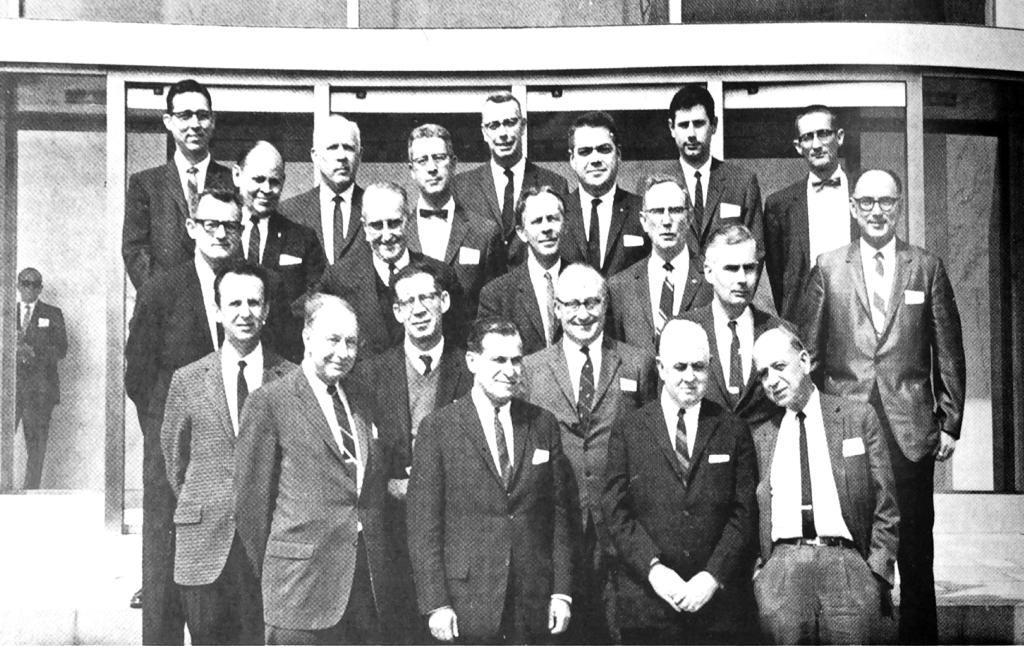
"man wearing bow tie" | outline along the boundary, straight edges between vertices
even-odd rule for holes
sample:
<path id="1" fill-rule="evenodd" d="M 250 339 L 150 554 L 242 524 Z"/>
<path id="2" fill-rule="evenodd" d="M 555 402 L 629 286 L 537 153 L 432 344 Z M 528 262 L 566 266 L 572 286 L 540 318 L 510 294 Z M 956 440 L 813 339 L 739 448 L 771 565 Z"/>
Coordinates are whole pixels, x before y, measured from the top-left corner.
<path id="1" fill-rule="evenodd" d="M 849 182 L 840 164 L 839 150 L 844 140 L 844 133 L 834 112 L 822 104 L 804 108 L 796 118 L 794 148 L 805 161 L 809 171 L 807 176 L 768 197 L 765 206 L 765 261 L 777 312 L 782 318 L 796 322 L 795 311 L 799 296 L 803 293 L 807 278 L 819 255 L 845 245 L 859 236 L 856 221 L 849 219 Z"/>

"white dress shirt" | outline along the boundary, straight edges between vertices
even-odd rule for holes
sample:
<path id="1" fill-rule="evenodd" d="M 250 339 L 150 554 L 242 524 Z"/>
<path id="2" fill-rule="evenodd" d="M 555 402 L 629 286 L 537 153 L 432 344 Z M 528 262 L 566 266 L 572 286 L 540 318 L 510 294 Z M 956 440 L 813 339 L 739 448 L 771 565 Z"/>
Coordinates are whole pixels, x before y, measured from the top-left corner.
<path id="1" fill-rule="evenodd" d="M 325 254 L 330 264 L 334 264 L 338 250 L 334 249 L 334 200 L 337 194 L 326 184 L 321 183 L 319 191 L 320 209 L 320 219 L 323 236 Z M 342 199 L 341 206 L 343 225 L 342 236 L 346 235 L 350 226 L 352 198 L 355 184 L 353 181 L 347 189 L 341 192 Z"/>
<path id="2" fill-rule="evenodd" d="M 814 182 L 819 181 L 817 176 L 809 173 L 807 183 L 808 225 L 810 261 L 810 267 L 813 268 L 819 255 L 846 245 L 850 242 L 850 215 L 848 179 L 841 167 L 830 177 L 840 179 L 840 187 L 822 187 L 820 191 L 813 186 Z"/>
<path id="3" fill-rule="evenodd" d="M 502 474 L 496 440 L 496 431 L 494 422 L 495 416 L 495 408 L 499 408 L 498 417 L 503 428 L 505 443 L 508 455 L 510 469 L 514 462 L 513 428 L 510 413 L 510 401 L 500 407 L 496 407 L 478 385 L 474 385 L 471 391 L 471 399 L 477 411 L 494 464 L 498 473 Z"/>
<path id="4" fill-rule="evenodd" d="M 219 348 L 217 331 L 218 319 L 214 287 L 215 273 L 197 248 L 195 252 L 194 263 L 199 280 L 209 329 L 215 350 Z"/>
<path id="5" fill-rule="evenodd" d="M 221 368 L 227 402 L 232 425 L 237 437 L 239 430 L 239 415 L 237 391 L 237 380 L 239 368 L 239 361 L 246 361 L 246 366 L 243 371 L 249 393 L 262 386 L 264 366 L 264 355 L 261 343 L 257 344 L 256 348 L 246 356 L 240 356 L 232 344 L 225 342 L 221 350 Z"/>
<path id="6" fill-rule="evenodd" d="M 371 253 L 373 265 L 378 276 L 382 281 L 384 285 L 389 285 L 390 273 L 388 264 L 381 259 L 375 253 Z M 410 255 L 408 249 L 404 249 L 403 253 L 395 262 L 395 271 L 402 269 L 410 263 Z"/>
<path id="7" fill-rule="evenodd" d="M 561 267 L 561 262 L 559 258 L 550 269 L 544 269 L 536 259 L 532 249 L 527 254 L 527 264 L 528 272 L 538 303 L 545 333 L 545 338 L 550 339 L 552 326 L 558 322 L 549 320 L 547 305 L 547 280 L 544 273 L 549 273 L 556 289 Z"/>
<path id="8" fill-rule="evenodd" d="M 684 247 L 683 251 L 670 261 L 672 265 L 673 299 L 672 314 L 678 313 L 687 283 L 690 258 L 688 247 Z M 656 253 L 652 253 L 648 261 L 648 276 L 653 319 L 656 323 L 659 319 L 659 309 L 662 287 L 667 273 L 664 268 L 665 262 Z"/>
<path id="9" fill-rule="evenodd" d="M 505 169 L 500 166 L 491 158 L 489 162 L 491 166 L 499 211 L 503 206 L 505 187 L 508 179 L 504 175 Z M 513 173 L 513 206 L 521 193 L 523 183 L 525 168 L 526 158 L 524 154 L 517 163 L 513 165 L 510 169 Z"/>
<path id="10" fill-rule="evenodd" d="M 443 337 L 434 347 L 428 350 L 424 351 L 417 348 L 413 345 L 408 336 L 405 336 L 404 349 L 407 359 L 416 371 L 422 376 L 425 372 L 425 365 L 422 359 L 425 355 L 431 357 L 431 371 L 433 372 L 438 368 L 444 348 L 444 341 Z"/>
<path id="11" fill-rule="evenodd" d="M 590 216 L 593 199 L 601 199 L 597 207 L 599 230 L 600 255 L 602 262 L 606 256 L 611 222 L 613 214 L 614 198 L 616 186 L 612 186 L 605 194 L 598 196 L 588 194 L 581 185 L 579 191 L 584 232 L 588 241 L 590 237 Z"/>
<path id="12" fill-rule="evenodd" d="M 796 411 L 787 410 L 780 425 L 773 461 L 770 468 L 772 540 L 803 537 L 802 512 L 802 496 L 799 427 Z M 816 388 L 804 408 L 807 436 L 808 458 L 811 475 L 812 500 L 815 529 L 819 536 L 845 538 L 852 541 L 852 537 L 843 519 L 826 438 L 819 394 Z"/>
<path id="13" fill-rule="evenodd" d="M 676 432 L 680 407 L 671 397 L 667 389 L 663 387 L 660 399 L 661 407 L 668 431 L 670 446 L 675 447 Z M 701 401 L 684 410 L 684 421 L 686 429 L 686 434 L 688 455 L 692 457 L 693 449 L 697 434 Z"/>
<path id="14" fill-rule="evenodd" d="M 260 234 L 259 258 L 248 258 L 250 237 L 251 237 L 254 224 L 251 219 L 251 214 L 243 214 L 243 218 L 242 223 L 244 228 L 241 242 L 243 252 L 248 260 L 257 264 L 261 264 L 268 238 L 269 232 L 269 222 L 270 216 L 259 217 L 254 225 L 258 227 Z"/>
<path id="15" fill-rule="evenodd" d="M 336 416 L 332 397 L 327 391 L 328 386 L 317 376 L 315 367 L 310 359 L 304 359 L 300 364 L 311 387 L 323 414 L 330 428 L 333 437 L 341 454 L 345 456 L 344 443 Z M 349 426 L 353 434 L 356 451 L 357 494 L 361 493 L 365 467 L 365 461 L 362 456 L 360 444 L 351 409 L 342 385 L 337 383 L 337 392 L 346 412 Z"/>
<path id="16" fill-rule="evenodd" d="M 701 175 L 700 179 L 701 183 L 703 199 L 702 207 L 706 207 L 706 202 L 708 194 L 708 186 L 710 178 L 712 157 L 709 155 L 708 159 L 700 168 L 694 168 L 680 157 L 679 161 L 691 201 L 695 200 L 696 192 L 696 172 L 700 171 Z"/>
<path id="17" fill-rule="evenodd" d="M 581 345 L 567 336 L 563 334 L 563 351 L 567 362 L 570 379 L 574 395 L 574 401 L 579 402 L 581 372 L 586 359 L 581 350 Z M 603 333 L 588 345 L 593 370 L 594 384 L 596 391 L 601 372 L 603 340 Z"/>
<path id="18" fill-rule="evenodd" d="M 420 243 L 422 253 L 437 260 L 444 262 L 451 231 L 455 205 L 453 198 L 449 198 L 443 208 L 447 213 L 447 218 L 441 218 L 433 217 L 425 218 L 419 215 L 419 209 L 433 209 L 426 204 L 421 195 L 414 216 L 417 220 Z"/>
<path id="19" fill-rule="evenodd" d="M 876 249 L 863 239 L 860 240 L 861 257 L 866 284 L 868 301 L 871 309 L 872 321 L 876 330 L 881 330 L 884 325 L 885 313 L 875 308 L 873 301 L 873 294 L 878 293 L 885 301 L 887 310 L 892 307 L 891 299 L 895 268 L 895 236 L 889 242 L 880 249 Z M 877 276 L 875 254 L 880 251 L 883 255 L 884 276 Z"/>
<path id="20" fill-rule="evenodd" d="M 712 302 L 712 310 L 717 350 L 725 384 L 727 388 L 731 378 L 731 354 L 732 332 L 728 325 L 731 320 L 716 297 Z M 740 346 L 739 350 L 743 374 L 740 380 L 745 385 L 751 372 L 752 360 L 752 348 L 754 341 L 753 316 L 749 305 L 736 320 L 736 330 Z M 733 396 L 740 393 L 730 391 Z"/>
<path id="21" fill-rule="evenodd" d="M 189 204 L 188 177 L 187 170 L 193 166 L 177 149 L 172 157 L 176 166 L 186 204 Z M 194 165 L 197 168 L 196 179 L 197 191 L 197 195 L 201 194 L 205 188 L 205 180 L 209 166 L 211 162 L 211 157 L 208 153 L 205 159 Z"/>

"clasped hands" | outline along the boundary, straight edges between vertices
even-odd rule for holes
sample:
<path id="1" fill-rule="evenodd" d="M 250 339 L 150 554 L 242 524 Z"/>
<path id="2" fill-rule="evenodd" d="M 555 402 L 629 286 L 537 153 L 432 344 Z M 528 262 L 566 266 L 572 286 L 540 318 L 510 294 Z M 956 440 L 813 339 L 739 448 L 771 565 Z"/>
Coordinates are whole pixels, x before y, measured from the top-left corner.
<path id="1" fill-rule="evenodd" d="M 720 586 L 714 577 L 704 570 L 696 574 L 688 581 L 683 580 L 675 571 L 659 562 L 651 567 L 648 578 L 654 590 L 658 595 L 678 612 L 697 612 L 708 602 Z"/>

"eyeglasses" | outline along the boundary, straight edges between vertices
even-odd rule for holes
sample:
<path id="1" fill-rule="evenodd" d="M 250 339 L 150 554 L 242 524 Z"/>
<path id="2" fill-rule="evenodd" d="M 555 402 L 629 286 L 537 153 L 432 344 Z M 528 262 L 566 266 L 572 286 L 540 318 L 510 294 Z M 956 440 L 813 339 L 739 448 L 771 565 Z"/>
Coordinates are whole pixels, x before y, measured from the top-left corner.
<path id="1" fill-rule="evenodd" d="M 417 302 L 421 305 L 428 308 L 436 305 L 440 300 L 441 294 L 437 291 L 419 295 L 396 301 L 396 304 L 400 310 L 407 311 L 413 307 Z"/>
<path id="2" fill-rule="evenodd" d="M 490 122 L 484 123 L 483 127 L 491 131 L 496 131 L 501 127 L 508 129 L 512 129 L 517 127 L 521 121 L 521 117 L 514 117 L 499 121 L 495 120 Z"/>
<path id="3" fill-rule="evenodd" d="M 403 218 L 394 218 L 392 219 L 378 220 L 365 222 L 365 225 L 374 231 L 379 232 L 383 231 L 386 225 L 389 230 L 402 229 L 404 222 Z"/>
<path id="4" fill-rule="evenodd" d="M 889 196 L 876 198 L 868 197 L 853 198 L 859 209 L 866 213 L 872 211 L 876 203 L 880 207 L 881 211 L 887 213 L 892 211 L 895 207 L 898 201 L 898 197 L 890 197 Z"/>
<path id="5" fill-rule="evenodd" d="M 428 156 L 423 156 L 412 160 L 413 164 L 420 167 L 426 167 L 431 160 L 438 166 L 444 165 L 450 161 L 451 156 L 447 154 L 439 154 L 441 153 Z"/>
<path id="6" fill-rule="evenodd" d="M 592 312 L 597 310 L 603 302 L 602 298 L 593 297 L 582 300 L 584 301 L 576 300 L 564 301 L 560 299 L 556 299 L 556 302 L 563 307 L 571 311 L 578 311 L 581 307 L 585 307 L 587 310 Z"/>
<path id="7" fill-rule="evenodd" d="M 42 288 L 42 281 L 18 281 L 19 286 L 29 288 Z"/>
<path id="8" fill-rule="evenodd" d="M 800 144 L 808 145 L 814 142 L 815 137 L 822 143 L 828 143 L 832 141 L 837 131 L 830 129 L 821 129 L 800 134 L 798 140 Z"/>
<path id="9" fill-rule="evenodd" d="M 212 235 L 216 233 L 222 226 L 227 234 L 238 234 L 242 232 L 244 227 L 241 222 L 206 219 L 192 218 L 192 220 L 203 228 L 205 232 Z"/>
<path id="10" fill-rule="evenodd" d="M 667 214 L 676 217 L 684 215 L 690 210 L 690 207 L 684 206 L 673 206 L 669 207 L 662 207 L 647 209 L 643 211 L 649 218 L 662 218 Z"/>
<path id="11" fill-rule="evenodd" d="M 187 122 L 192 121 L 193 117 L 198 118 L 199 123 L 207 123 L 211 121 L 212 117 L 212 112 L 204 110 L 196 111 L 187 110 L 183 111 L 173 112 L 170 114 L 176 119 L 183 122 Z"/>

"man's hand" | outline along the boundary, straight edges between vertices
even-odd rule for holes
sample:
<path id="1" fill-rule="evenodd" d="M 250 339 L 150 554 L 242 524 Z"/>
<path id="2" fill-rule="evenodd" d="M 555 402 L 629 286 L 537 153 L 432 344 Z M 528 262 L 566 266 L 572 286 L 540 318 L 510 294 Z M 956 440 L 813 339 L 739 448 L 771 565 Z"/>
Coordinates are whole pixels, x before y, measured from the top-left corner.
<path id="1" fill-rule="evenodd" d="M 957 439 L 945 432 L 940 432 L 940 441 L 934 452 L 934 456 L 936 460 L 942 462 L 952 457 L 956 447 Z"/>
<path id="2" fill-rule="evenodd" d="M 660 563 L 652 566 L 648 577 L 654 591 L 676 611 L 680 611 L 679 604 L 684 596 L 686 584 L 675 571 Z"/>
<path id="3" fill-rule="evenodd" d="M 388 482 L 388 493 L 394 498 L 398 500 L 403 500 L 406 498 L 409 479 L 390 479 Z"/>
<path id="4" fill-rule="evenodd" d="M 563 633 L 567 630 L 571 616 L 571 605 L 563 599 L 557 598 L 552 598 L 549 607 L 549 631 L 554 635 Z"/>
<path id="5" fill-rule="evenodd" d="M 709 573 L 705 571 L 701 571 L 692 577 L 689 581 L 685 583 L 684 593 L 679 605 L 680 610 L 693 613 L 701 609 L 712 597 L 719 588 L 719 584 L 715 578 Z"/>
<path id="6" fill-rule="evenodd" d="M 428 623 L 431 634 L 437 640 L 445 642 L 450 642 L 459 636 L 457 624 L 457 617 L 455 612 L 450 606 L 436 610 L 428 616 Z"/>

